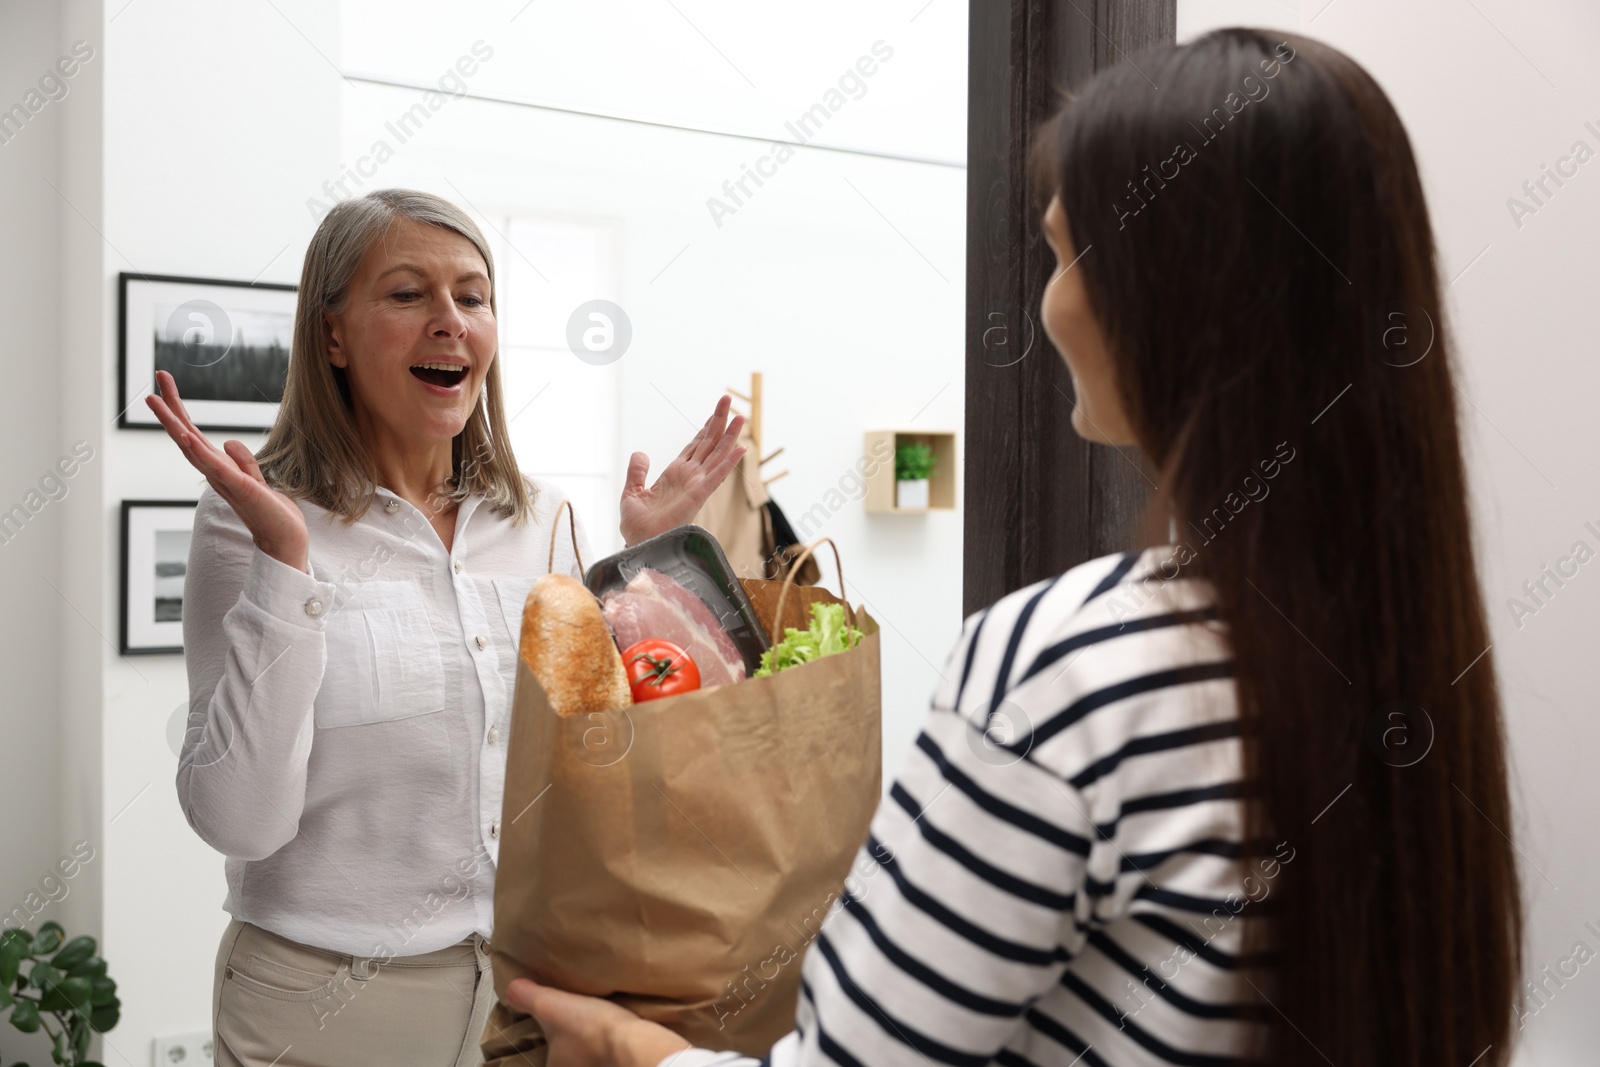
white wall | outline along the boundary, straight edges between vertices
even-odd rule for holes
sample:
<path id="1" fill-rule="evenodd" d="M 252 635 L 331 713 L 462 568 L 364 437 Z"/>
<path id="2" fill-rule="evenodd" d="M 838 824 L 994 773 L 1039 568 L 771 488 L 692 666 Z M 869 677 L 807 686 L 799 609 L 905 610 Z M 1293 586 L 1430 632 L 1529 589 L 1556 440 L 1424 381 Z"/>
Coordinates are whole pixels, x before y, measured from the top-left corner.
<path id="1" fill-rule="evenodd" d="M 699 421 L 724 387 L 767 373 L 767 445 L 793 473 L 772 490 L 796 518 L 842 485 L 869 427 L 961 425 L 965 18 L 955 5 L 860 12 L 843 3 L 811 9 L 801 23 L 752 25 L 734 4 L 680 4 L 695 21 L 633 30 L 673 48 L 642 48 L 604 15 L 507 4 L 430 29 L 438 5 L 405 8 L 403 41 L 436 43 L 417 54 L 372 47 L 367 37 L 399 9 L 290 0 L 227 6 L 195 0 L 64 0 L 58 10 L 0 0 L 0 103 L 6 104 L 78 37 L 96 49 L 63 102 L 50 104 L 0 156 L 0 193 L 9 209 L 0 285 L 18 367 L 42 353 L 58 362 L 0 429 L 0 501 L 7 506 L 80 437 L 97 454 L 0 555 L 0 590 L 21 606 L 0 622 L 0 653 L 14 682 L 0 747 L 0 780 L 39 799 L 34 827 L 4 829 L 0 900 L 16 900 L 79 839 L 97 852 L 48 916 L 100 937 L 125 1008 L 100 1057 L 110 1063 L 148 1063 L 152 1037 L 208 1027 L 212 961 L 224 921 L 222 862 L 188 830 L 176 803 L 168 726 L 187 693 L 181 656 L 118 657 L 118 505 L 123 498 L 194 498 L 203 483 L 161 432 L 116 430 L 116 273 L 125 271 L 294 282 L 316 218 L 306 203 L 346 174 L 383 125 L 423 97 L 418 91 L 341 75 L 341 66 L 427 86 L 479 37 L 498 50 L 482 88 L 524 101 L 543 98 L 545 87 L 514 76 L 562 62 L 560 110 L 454 98 L 362 188 L 412 183 L 492 213 L 599 220 L 616 231 L 618 296 L 635 324 L 635 344 L 618 367 L 617 445 L 650 452 L 658 473 L 693 432 L 680 414 Z M 908 746 L 960 618 L 961 529 L 958 514 L 869 519 L 853 498 L 821 528 L 841 542 L 854 600 L 866 598 L 884 625 L 885 749 L 891 769 Z M 880 38 L 897 54 L 760 193 L 717 227 L 705 202 L 784 135 L 783 120 L 814 104 Z M 520 458 L 528 469 L 579 469 L 554 446 Z M 746 99 L 743 75 L 720 65 L 719 48 L 761 87 Z M 4 1056 L 44 1056 L 0 1037 Z M 644 123 L 582 113 L 650 113 Z M 700 87 L 671 99 L 655 90 L 677 84 Z M 572 367 L 550 365 L 551 382 L 570 381 Z M 526 415 L 562 398 L 555 386 Z"/>
<path id="2" fill-rule="evenodd" d="M 855 4 L 832 0 L 800 6 L 754 5 L 712 0 L 667 4 L 652 0 L 610 0 L 605 4 L 465 5 L 445 13 L 427 0 L 343 0 L 342 64 L 350 75 L 426 85 L 457 57 L 457 41 L 484 38 L 497 48 L 496 60 L 470 79 L 473 94 L 676 126 L 766 139 L 785 136 L 783 124 L 807 110 L 879 38 L 896 50 L 894 80 L 868 76 L 860 95 L 870 106 L 848 105 L 829 121 L 813 143 L 909 158 L 961 164 L 966 156 L 965 4 L 908 0 Z"/>
<path id="3" fill-rule="evenodd" d="M 1583 165 L 1534 215 L 1515 222 L 1506 202 L 1581 139 L 1599 154 L 1600 130 L 1600 8 L 1583 0 L 1520 5 L 1501 0 L 1305 0 L 1301 3 L 1178 0 L 1179 40 L 1225 24 L 1273 25 L 1317 37 L 1350 54 L 1379 80 L 1408 126 L 1430 204 L 1454 332 L 1483 581 L 1511 743 L 1517 826 L 1504 828 L 1518 844 L 1529 911 L 1526 966 L 1534 974 L 1570 955 L 1577 940 L 1600 953 L 1600 941 L 1584 924 L 1600 924 L 1600 860 L 1593 845 L 1600 791 L 1591 764 L 1600 742 L 1600 720 L 1593 715 L 1600 678 L 1600 561 L 1586 564 L 1533 615 L 1517 619 L 1508 601 L 1581 540 L 1599 552 L 1600 506 L 1600 455 L 1595 430 L 1600 381 L 1595 339 L 1596 236 L 1600 234 L 1600 160 Z M 1585 966 L 1525 1022 L 1519 1066 L 1593 1063 L 1600 1040 L 1600 974 Z"/>
<path id="4" fill-rule="evenodd" d="M 14 375 L 28 367 L 30 403 L 15 404 L 0 423 L 0 455 L 7 457 L 0 478 L 0 513 L 21 504 L 29 516 L 22 527 L 8 522 L 0 538 L 0 602 L 23 607 L 0 615 L 0 670 L 7 681 L 7 698 L 0 716 L 5 741 L 0 746 L 0 780 L 11 798 L 38 798 L 42 803 L 25 803 L 0 837 L 0 920 L 63 921 L 62 904 L 74 887 L 51 877 L 63 852 L 60 811 L 54 801 L 58 740 L 57 730 L 58 682 L 54 671 L 36 666 L 55 663 L 61 616 L 70 612 L 49 582 L 59 586 L 58 548 L 63 501 L 48 501 L 38 482 L 71 444 L 61 435 L 59 411 L 60 382 L 56 374 L 58 279 L 57 227 L 59 198 L 48 183 L 60 184 L 57 156 L 62 111 L 81 102 L 81 88 L 70 84 L 66 98 L 46 104 L 19 129 L 7 125 L 0 148 L 0 212 L 6 220 L 7 255 L 0 256 L 0 318 L 8 327 L 8 365 Z M 59 57 L 56 15 L 49 7 L 8 3 L 2 9 L 6 30 L 0 39 L 0 109 L 18 104 Z M 46 1042 L 23 1039 L 13 1031 L 0 1037 L 0 1050 L 9 1056 L 47 1057 Z M 36 515 L 26 510 L 29 491 L 35 492 Z M 67 495 L 86 493 L 82 486 L 67 482 Z"/>

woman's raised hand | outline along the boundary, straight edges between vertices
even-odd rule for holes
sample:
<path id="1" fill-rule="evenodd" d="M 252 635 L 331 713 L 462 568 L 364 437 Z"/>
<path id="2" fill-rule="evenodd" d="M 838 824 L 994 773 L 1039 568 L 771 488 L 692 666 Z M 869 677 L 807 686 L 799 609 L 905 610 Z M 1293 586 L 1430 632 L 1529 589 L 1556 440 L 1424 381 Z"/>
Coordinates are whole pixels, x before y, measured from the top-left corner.
<path id="1" fill-rule="evenodd" d="M 747 449 L 737 444 L 746 419 L 741 414 L 728 421 L 731 397 L 723 395 L 710 418 L 678 456 L 663 471 L 653 486 L 644 485 L 650 462 L 645 452 L 634 452 L 631 457 L 620 504 L 621 530 L 626 544 L 630 546 L 693 520 L 713 491 L 723 482 Z"/>
<path id="2" fill-rule="evenodd" d="M 203 474 L 213 489 L 226 501 L 250 531 L 256 545 L 271 557 L 308 573 L 309 535 L 304 516 L 296 502 L 268 486 L 250 450 L 240 440 L 228 440 L 219 450 L 194 425 L 180 399 L 174 379 L 167 371 L 156 371 L 156 384 L 161 395 L 146 396 L 146 402 L 191 464 Z"/>

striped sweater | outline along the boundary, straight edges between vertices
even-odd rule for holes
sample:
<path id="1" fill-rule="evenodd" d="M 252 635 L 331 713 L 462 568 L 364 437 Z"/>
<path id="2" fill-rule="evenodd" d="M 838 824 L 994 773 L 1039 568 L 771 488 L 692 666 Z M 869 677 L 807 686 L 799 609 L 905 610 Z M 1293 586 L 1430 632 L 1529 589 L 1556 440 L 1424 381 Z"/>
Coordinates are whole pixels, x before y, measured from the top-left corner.
<path id="1" fill-rule="evenodd" d="M 805 954 L 796 1026 L 762 1061 L 776 1066 L 906 1067 L 1208 1065 L 1237 1062 L 1264 1030 L 1267 979 L 1240 956 L 1245 924 L 1259 921 L 1272 878 L 1294 855 L 1287 841 L 1251 869 L 1240 859 L 1243 824 L 1239 732 L 1229 650 L 1203 582 L 1175 575 L 1168 548 L 1100 558 L 1012 594 L 967 619 L 943 670 L 925 727 L 876 815 L 840 901 Z M 663 1067 L 746 1067 L 756 1060 L 697 1048 L 663 1061 Z"/>

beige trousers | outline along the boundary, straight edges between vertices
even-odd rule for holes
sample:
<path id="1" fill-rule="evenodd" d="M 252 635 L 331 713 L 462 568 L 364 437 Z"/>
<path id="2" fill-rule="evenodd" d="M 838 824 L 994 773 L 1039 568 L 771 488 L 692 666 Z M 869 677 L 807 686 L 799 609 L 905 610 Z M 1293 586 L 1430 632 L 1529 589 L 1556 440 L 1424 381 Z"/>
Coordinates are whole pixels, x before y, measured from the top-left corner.
<path id="1" fill-rule="evenodd" d="M 221 1067 L 387 1067 L 402 1064 L 424 1067 L 469 1067 L 483 1063 L 478 1043 L 494 999 L 487 942 L 477 935 L 433 953 L 387 960 L 344 955 L 299 944 L 237 919 L 226 930 L 217 954 L 213 997 L 214 1063 Z"/>

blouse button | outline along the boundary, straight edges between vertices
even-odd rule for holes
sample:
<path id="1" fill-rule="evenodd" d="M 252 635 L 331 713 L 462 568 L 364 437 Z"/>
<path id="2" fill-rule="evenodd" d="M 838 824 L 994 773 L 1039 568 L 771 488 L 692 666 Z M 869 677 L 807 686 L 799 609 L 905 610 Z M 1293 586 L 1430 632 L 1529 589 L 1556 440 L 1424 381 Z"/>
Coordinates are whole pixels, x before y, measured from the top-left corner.
<path id="1" fill-rule="evenodd" d="M 489 744 L 493 745 L 498 743 L 499 737 L 499 731 L 497 726 L 493 726 L 489 729 L 487 737 Z"/>
<path id="2" fill-rule="evenodd" d="M 310 616 L 315 617 L 322 616 L 324 609 L 324 604 L 319 598 L 311 598 L 305 603 L 304 610 Z"/>
<path id="3" fill-rule="evenodd" d="M 463 562 L 459 559 L 454 561 L 453 566 L 454 570 L 458 573 L 462 570 L 463 566 Z"/>
<path id="4" fill-rule="evenodd" d="M 487 649 L 487 641 L 481 634 L 475 637 L 477 646 L 480 650 Z"/>
<path id="5" fill-rule="evenodd" d="M 497 839 L 499 831 L 499 820 L 492 822 L 490 829 L 490 835 L 491 839 Z"/>
<path id="6" fill-rule="evenodd" d="M 398 510 L 399 506 L 399 502 L 394 499 L 389 499 L 385 505 L 386 510 L 392 513 Z"/>

